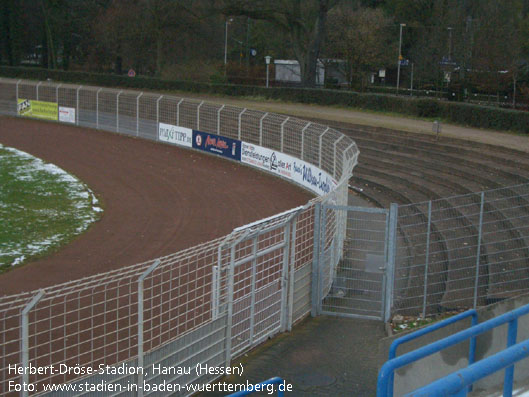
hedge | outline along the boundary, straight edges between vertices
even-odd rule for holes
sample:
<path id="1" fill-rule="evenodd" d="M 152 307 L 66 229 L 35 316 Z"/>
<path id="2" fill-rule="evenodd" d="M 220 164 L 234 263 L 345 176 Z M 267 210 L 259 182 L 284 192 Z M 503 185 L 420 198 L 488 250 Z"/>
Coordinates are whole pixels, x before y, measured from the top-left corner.
<path id="1" fill-rule="evenodd" d="M 258 96 L 270 99 L 277 99 L 294 102 L 323 105 L 338 105 L 355 108 L 377 111 L 397 113 L 412 116 L 431 118 L 437 118 L 453 123 L 472 127 L 514 131 L 529 134 L 529 112 L 455 102 L 426 98 L 413 98 L 385 94 L 369 93 L 362 94 L 343 90 L 274 87 L 270 88 L 227 84 L 217 84 L 186 81 L 168 81 L 146 77 L 129 77 L 110 74 L 106 74 L 53 70 L 34 68 L 12 67 L 0 66 L 0 76 L 36 80 L 51 80 L 81 84 L 89 84 L 99 86 L 157 90 L 176 90 L 200 93 L 208 93 L 232 96 Z"/>

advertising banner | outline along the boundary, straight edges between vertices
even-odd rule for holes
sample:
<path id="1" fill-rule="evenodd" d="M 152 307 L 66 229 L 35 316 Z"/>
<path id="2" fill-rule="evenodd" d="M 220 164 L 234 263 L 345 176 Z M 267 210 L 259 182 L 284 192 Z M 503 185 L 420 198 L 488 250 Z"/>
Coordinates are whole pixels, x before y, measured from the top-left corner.
<path id="1" fill-rule="evenodd" d="M 159 122 L 159 140 L 162 141 L 182 146 L 188 147 L 192 147 L 193 135 L 193 130 L 188 128 L 181 127 L 163 123 Z"/>
<path id="2" fill-rule="evenodd" d="M 58 121 L 58 104 L 54 102 L 49 102 L 32 100 L 22 99 L 18 99 L 17 110 L 20 116 L 37 118 L 42 119 L 49 120 Z"/>
<path id="3" fill-rule="evenodd" d="M 214 134 L 193 130 L 193 148 L 208 152 L 239 161 L 241 160 L 241 141 L 224 137 Z"/>
<path id="4" fill-rule="evenodd" d="M 69 123 L 71 123 L 75 124 L 76 122 L 76 117 L 75 113 L 76 109 L 75 108 L 65 107 L 61 107 L 60 105 L 59 110 L 59 121 Z"/>
<path id="5" fill-rule="evenodd" d="M 330 175 L 313 165 L 289 155 L 256 145 L 245 142 L 241 142 L 241 162 L 245 163 L 281 176 L 291 180 L 305 187 L 319 195 L 323 195 L 334 189 L 338 184 Z"/>

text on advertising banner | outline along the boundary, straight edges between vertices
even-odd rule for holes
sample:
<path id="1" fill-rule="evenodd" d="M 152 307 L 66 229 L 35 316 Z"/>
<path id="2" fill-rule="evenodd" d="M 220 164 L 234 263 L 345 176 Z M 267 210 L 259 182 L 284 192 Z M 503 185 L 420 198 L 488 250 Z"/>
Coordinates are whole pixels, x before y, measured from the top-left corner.
<path id="1" fill-rule="evenodd" d="M 59 109 L 59 121 L 64 122 L 76 124 L 75 108 L 65 107 L 60 106 Z"/>
<path id="2" fill-rule="evenodd" d="M 20 116 L 37 118 L 49 120 L 58 121 L 58 104 L 53 102 L 49 102 L 32 100 L 22 99 L 18 99 L 17 110 Z"/>
<path id="3" fill-rule="evenodd" d="M 175 144 L 182 146 L 188 147 L 192 147 L 193 134 L 193 130 L 188 128 L 176 126 L 159 122 L 159 140 L 162 141 Z"/>
<path id="4" fill-rule="evenodd" d="M 241 141 L 234 139 L 224 137 L 214 134 L 193 130 L 193 148 L 201 150 L 239 161 L 241 160 Z"/>
<path id="5" fill-rule="evenodd" d="M 336 188 L 337 183 L 329 174 L 317 167 L 311 164 L 286 154 L 256 145 L 245 142 L 241 142 L 241 162 L 245 163 L 281 176 L 291 180 L 305 187 L 319 195 L 323 195 Z"/>

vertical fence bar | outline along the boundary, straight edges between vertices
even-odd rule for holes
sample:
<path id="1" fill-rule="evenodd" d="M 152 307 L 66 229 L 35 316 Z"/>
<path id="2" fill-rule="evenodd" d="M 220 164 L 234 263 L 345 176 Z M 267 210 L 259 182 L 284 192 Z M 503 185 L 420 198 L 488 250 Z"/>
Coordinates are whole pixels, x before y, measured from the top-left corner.
<path id="1" fill-rule="evenodd" d="M 201 101 L 197 108 L 197 119 L 196 123 L 197 125 L 197 130 L 200 130 L 200 109 L 201 107 L 204 103 L 204 101 Z"/>
<path id="2" fill-rule="evenodd" d="M 78 87 L 76 91 L 76 125 L 79 125 L 79 94 L 80 88 L 81 90 L 83 86 L 82 85 Z"/>
<path id="3" fill-rule="evenodd" d="M 478 240 L 477 244 L 476 263 L 475 281 L 474 292 L 473 308 L 476 309 L 477 305 L 478 293 L 479 275 L 480 257 L 481 243 L 482 233 L 483 219 L 484 201 L 484 197 L 485 193 L 483 190 L 481 193 L 480 216 L 478 230 Z"/>
<path id="4" fill-rule="evenodd" d="M 255 317 L 255 296 L 256 270 L 257 262 L 256 258 L 257 252 L 257 246 L 259 234 L 253 239 L 252 253 L 251 272 L 251 292 L 250 315 L 250 345 L 252 345 L 254 337 Z"/>
<path id="5" fill-rule="evenodd" d="M 260 122 L 259 139 L 259 145 L 262 146 L 263 125 L 263 121 L 264 119 L 268 114 L 268 112 L 261 117 Z"/>
<path id="6" fill-rule="evenodd" d="M 388 322 L 390 318 L 393 305 L 394 293 L 394 286 L 395 264 L 396 257 L 397 239 L 398 213 L 398 205 L 394 203 L 391 203 L 389 217 L 390 217 L 388 234 L 386 238 L 388 239 L 388 254 L 386 270 L 387 276 L 386 294 L 384 316 L 384 321 Z"/>
<path id="7" fill-rule="evenodd" d="M 159 116 L 159 103 L 160 101 L 163 97 L 163 95 L 159 97 L 156 102 L 156 117 L 157 133 L 158 141 L 159 139 L 159 123 L 160 125 Z"/>
<path id="8" fill-rule="evenodd" d="M 241 132 L 242 116 L 247 110 L 247 108 L 244 108 L 240 114 L 239 112 L 238 119 L 238 140 L 241 140 Z"/>
<path id="9" fill-rule="evenodd" d="M 281 297 L 280 320 L 280 332 L 284 332 L 287 328 L 288 308 L 288 290 L 289 282 L 288 284 L 289 273 L 290 239 L 291 221 L 289 220 L 283 229 L 284 238 L 283 255 L 283 262 L 281 286 Z"/>
<path id="10" fill-rule="evenodd" d="M 431 223 L 432 203 L 431 199 L 428 203 L 428 210 L 427 233 L 426 246 L 425 261 L 424 284 L 423 301 L 423 305 L 422 316 L 423 320 L 426 316 L 427 293 L 428 283 L 429 258 L 430 243 Z"/>
<path id="11" fill-rule="evenodd" d="M 336 147 L 340 140 L 344 138 L 344 135 L 341 135 L 334 143 L 334 159 L 333 172 L 333 176 L 336 180 L 336 158 L 337 156 L 336 151 Z"/>
<path id="12" fill-rule="evenodd" d="M 325 131 L 319 136 L 319 166 L 320 170 L 322 168 L 321 164 L 322 158 L 322 139 L 325 134 L 329 131 L 330 127 L 327 127 Z"/>
<path id="13" fill-rule="evenodd" d="M 296 242 L 297 226 L 298 214 L 293 219 L 291 238 L 290 251 L 290 265 L 289 288 L 288 315 L 287 322 L 287 330 L 291 332 L 293 321 L 294 292 L 295 284 L 295 274 L 296 246 Z"/>
<path id="14" fill-rule="evenodd" d="M 19 79 L 16 84 L 16 96 L 17 112 L 17 116 L 19 113 L 18 107 L 19 95 L 19 85 L 22 80 L 20 79 Z"/>
<path id="15" fill-rule="evenodd" d="M 220 115 L 222 110 L 224 109 L 225 105 L 223 104 L 219 109 L 217 112 L 217 134 L 220 135 Z"/>
<path id="16" fill-rule="evenodd" d="M 143 92 L 142 92 L 137 96 L 136 101 L 136 136 L 139 136 L 139 100 L 143 94 Z"/>
<path id="17" fill-rule="evenodd" d="M 97 91 L 96 96 L 96 129 L 99 129 L 99 94 L 102 89 L 103 88 L 99 88 Z"/>
<path id="18" fill-rule="evenodd" d="M 302 129 L 301 134 L 301 150 L 300 154 L 301 160 L 304 160 L 304 136 L 305 130 L 313 123 L 309 122 L 308 122 L 306 126 Z"/>
<path id="19" fill-rule="evenodd" d="M 321 209 L 320 232 L 320 237 L 318 243 L 320 245 L 319 252 L 319 257 L 317 293 L 318 294 L 317 307 L 317 314 L 320 315 L 322 311 L 323 289 L 323 281 L 324 275 L 323 271 L 325 266 L 325 242 L 327 235 L 327 209 L 325 205 L 322 205 Z"/>
<path id="20" fill-rule="evenodd" d="M 281 132 L 280 145 L 280 151 L 283 152 L 284 144 L 284 126 L 287 121 L 291 118 L 289 117 L 288 117 L 281 123 L 281 127 L 280 134 Z"/>
<path id="21" fill-rule="evenodd" d="M 21 350 L 21 364 L 24 371 L 22 375 L 22 384 L 25 385 L 29 384 L 29 374 L 27 370 L 29 367 L 29 313 L 33 308 L 45 294 L 44 290 L 41 289 L 24 308 L 21 314 L 21 333 L 22 331 L 21 340 L 22 347 Z M 22 396 L 28 396 L 28 390 L 24 387 L 22 391 Z"/>
<path id="22" fill-rule="evenodd" d="M 62 85 L 62 82 L 60 85 L 59 83 L 56 87 L 56 100 L 58 106 L 59 103 L 59 89 Z"/>
<path id="23" fill-rule="evenodd" d="M 138 284 L 138 333 L 137 337 L 138 341 L 138 359 L 137 366 L 143 368 L 144 366 L 143 336 L 144 326 L 144 281 L 146 277 L 154 271 L 157 266 L 161 264 L 160 260 L 156 260 L 146 271 L 142 273 L 137 282 Z M 137 384 L 141 386 L 138 390 L 138 395 L 139 397 L 143 396 L 143 371 L 138 371 L 137 378 Z"/>
<path id="24" fill-rule="evenodd" d="M 123 91 L 122 90 L 117 94 L 116 101 L 116 132 L 119 132 L 119 97 Z"/>
<path id="25" fill-rule="evenodd" d="M 38 102 L 39 98 L 39 87 L 42 83 L 42 81 L 39 81 L 36 87 L 36 99 Z"/>
<path id="26" fill-rule="evenodd" d="M 228 294 L 227 298 L 228 300 L 227 315 L 226 340 L 226 357 L 225 366 L 228 367 L 231 361 L 232 333 L 233 320 L 234 286 L 234 276 L 235 254 L 235 244 L 233 244 L 231 248 L 230 257 L 230 261 L 228 269 Z"/>
<path id="27" fill-rule="evenodd" d="M 320 219 L 321 205 L 323 205 L 319 202 L 314 205 L 314 226 L 313 233 L 314 237 L 313 242 L 313 253 L 312 274 L 312 278 L 311 285 L 312 283 L 311 298 L 311 316 L 313 317 L 317 316 L 318 297 L 319 297 L 318 289 L 317 287 L 319 283 L 318 279 L 319 257 L 320 235 Z"/>
<path id="28" fill-rule="evenodd" d="M 177 126 L 180 126 L 180 105 L 184 100 L 184 98 L 181 98 L 177 105 L 177 113 L 176 122 Z"/>

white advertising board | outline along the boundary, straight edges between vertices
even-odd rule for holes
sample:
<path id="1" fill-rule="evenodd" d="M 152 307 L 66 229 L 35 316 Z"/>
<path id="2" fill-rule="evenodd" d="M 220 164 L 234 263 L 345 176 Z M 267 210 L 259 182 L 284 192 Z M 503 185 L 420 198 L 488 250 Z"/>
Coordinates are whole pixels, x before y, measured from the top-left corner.
<path id="1" fill-rule="evenodd" d="M 188 147 L 192 147 L 192 142 L 193 134 L 192 129 L 172 125 L 159 122 L 159 140 L 162 141 L 175 144 L 182 146 Z"/>
<path id="2" fill-rule="evenodd" d="M 65 107 L 59 106 L 59 121 L 64 122 L 76 124 L 76 117 L 75 113 L 76 109 L 75 108 Z"/>
<path id="3" fill-rule="evenodd" d="M 334 189 L 337 185 L 336 181 L 328 174 L 324 171 L 313 165 L 289 155 L 256 145 L 245 142 L 242 142 L 241 151 L 241 161 L 246 164 L 256 167 L 281 176 L 291 180 L 309 189 L 319 195 L 323 195 Z"/>

